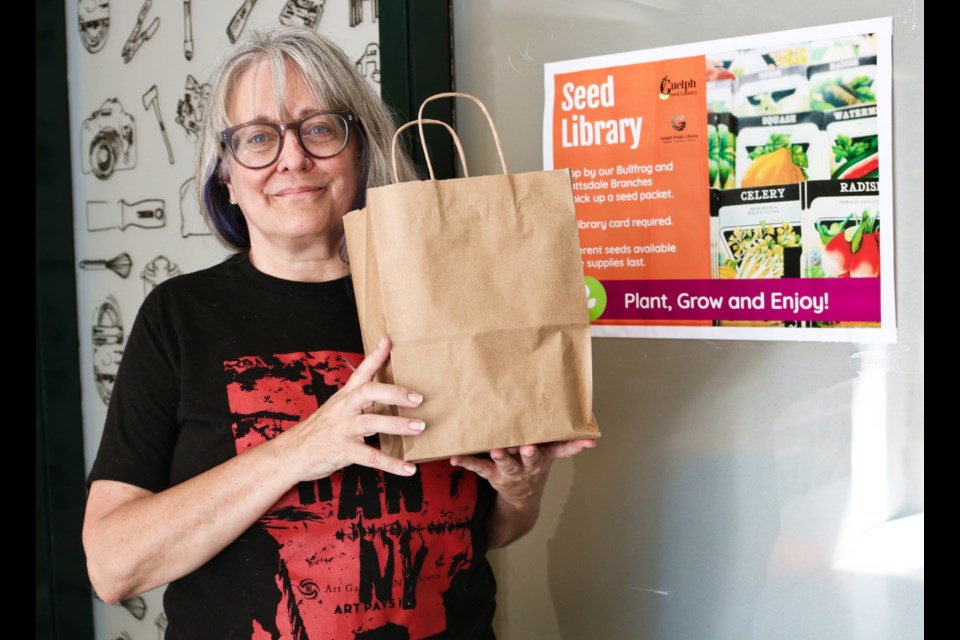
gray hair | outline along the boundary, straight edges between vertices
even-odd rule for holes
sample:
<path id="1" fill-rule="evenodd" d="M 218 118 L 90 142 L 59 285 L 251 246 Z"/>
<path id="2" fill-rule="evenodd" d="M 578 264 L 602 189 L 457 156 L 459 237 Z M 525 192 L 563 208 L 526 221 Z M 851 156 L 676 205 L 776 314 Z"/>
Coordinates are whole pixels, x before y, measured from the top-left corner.
<path id="1" fill-rule="evenodd" d="M 268 64 L 271 68 L 279 112 L 284 112 L 286 64 L 290 63 L 301 72 L 318 103 L 328 108 L 353 112 L 360 122 L 355 131 L 360 142 L 359 165 L 361 192 L 357 194 L 355 204 L 360 207 L 364 205 L 366 189 L 394 183 L 391 143 L 396 127 L 395 119 L 381 99 L 340 47 L 328 38 L 312 30 L 298 27 L 277 27 L 267 30 L 253 31 L 227 53 L 210 77 L 210 94 L 201 123 L 195 166 L 195 175 L 201 211 L 219 240 L 229 248 L 239 251 L 249 249 L 249 234 L 245 220 L 236 205 L 231 204 L 223 182 L 229 170 L 218 133 L 233 125 L 228 118 L 227 111 L 240 78 L 244 73 L 260 64 Z M 415 166 L 406 154 L 398 150 L 396 161 L 399 181 L 416 179 Z"/>

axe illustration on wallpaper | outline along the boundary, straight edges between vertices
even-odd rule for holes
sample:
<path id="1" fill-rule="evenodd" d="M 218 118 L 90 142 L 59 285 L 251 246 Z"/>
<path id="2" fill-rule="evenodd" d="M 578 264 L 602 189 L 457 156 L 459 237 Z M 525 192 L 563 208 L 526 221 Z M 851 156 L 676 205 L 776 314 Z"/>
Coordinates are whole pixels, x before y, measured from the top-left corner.
<path id="1" fill-rule="evenodd" d="M 142 97 L 143 105 L 146 110 L 153 110 L 156 116 L 164 141 L 168 155 L 169 164 L 174 164 L 174 159 L 171 145 L 161 115 L 159 108 L 158 93 L 158 89 L 156 85 L 152 85 Z"/>

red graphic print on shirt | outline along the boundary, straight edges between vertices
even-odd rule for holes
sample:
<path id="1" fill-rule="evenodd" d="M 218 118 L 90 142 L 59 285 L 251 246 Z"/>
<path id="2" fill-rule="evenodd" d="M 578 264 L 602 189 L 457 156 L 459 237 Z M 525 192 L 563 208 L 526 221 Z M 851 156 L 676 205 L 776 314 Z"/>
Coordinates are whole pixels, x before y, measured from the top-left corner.
<path id="1" fill-rule="evenodd" d="M 363 638 L 423 638 L 445 631 L 444 595 L 457 575 L 474 561 L 469 525 L 477 503 L 477 477 L 440 461 L 420 464 L 414 477 L 401 477 L 356 465 L 317 481 L 300 483 L 267 512 L 260 522 L 279 547 L 275 581 L 277 593 L 271 593 L 269 611 L 253 613 L 252 638 L 328 638 L 333 640 Z M 270 439 L 303 420 L 344 385 L 363 355 L 323 351 L 246 357 L 224 363 L 229 379 L 227 390 L 238 454 Z"/>

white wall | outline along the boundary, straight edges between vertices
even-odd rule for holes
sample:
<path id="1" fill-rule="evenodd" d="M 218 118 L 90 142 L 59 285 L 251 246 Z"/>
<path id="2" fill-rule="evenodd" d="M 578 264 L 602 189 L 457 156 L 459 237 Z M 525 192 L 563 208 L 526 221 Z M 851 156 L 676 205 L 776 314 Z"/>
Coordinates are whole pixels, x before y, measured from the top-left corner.
<path id="1" fill-rule="evenodd" d="M 923 228 L 923 4 L 885 0 L 871 3 L 687 0 L 487 0 L 454 0 L 456 89 L 480 96 L 496 121 L 512 172 L 542 169 L 543 66 L 545 62 L 893 15 L 895 250 L 899 340 L 891 345 L 594 338 L 595 408 L 604 435 L 597 449 L 556 465 L 539 525 L 527 538 L 492 556 L 500 581 L 498 636 L 507 640 L 861 639 L 921 638 L 923 634 L 923 518 L 919 514 L 877 527 L 886 521 L 923 512 L 924 405 Z M 472 175 L 499 171 L 483 118 L 465 103 L 456 114 Z"/>

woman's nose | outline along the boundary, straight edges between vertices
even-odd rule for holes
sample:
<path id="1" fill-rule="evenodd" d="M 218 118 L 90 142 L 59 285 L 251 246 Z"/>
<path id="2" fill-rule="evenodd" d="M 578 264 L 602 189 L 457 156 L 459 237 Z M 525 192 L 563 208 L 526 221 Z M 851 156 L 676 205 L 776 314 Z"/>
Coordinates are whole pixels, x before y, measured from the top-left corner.
<path id="1" fill-rule="evenodd" d="M 300 143 L 295 130 L 288 129 L 283 132 L 283 142 L 277 168 L 283 171 L 300 171 L 307 168 L 310 161 L 310 157 L 302 147 Z"/>

